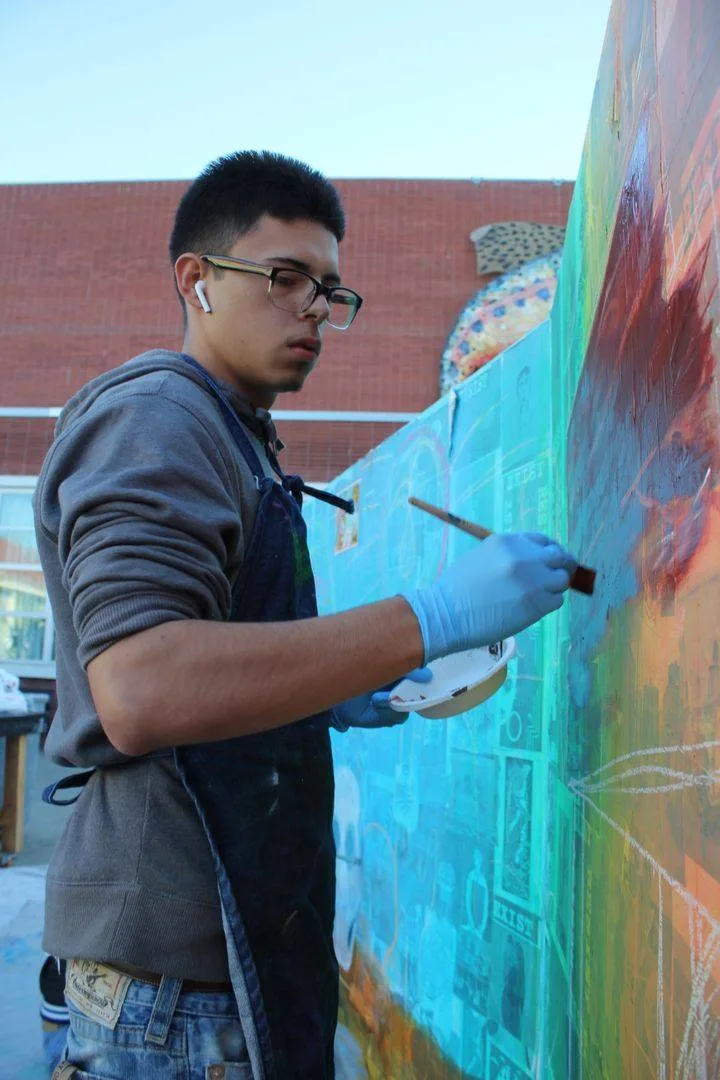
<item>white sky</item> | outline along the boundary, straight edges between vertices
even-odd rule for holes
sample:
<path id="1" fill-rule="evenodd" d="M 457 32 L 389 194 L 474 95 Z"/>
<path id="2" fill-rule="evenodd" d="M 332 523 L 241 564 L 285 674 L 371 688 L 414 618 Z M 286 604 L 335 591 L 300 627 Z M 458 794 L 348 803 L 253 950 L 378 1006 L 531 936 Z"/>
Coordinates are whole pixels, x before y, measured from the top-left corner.
<path id="1" fill-rule="evenodd" d="M 83 0 L 0 0 L 0 69 L 3 73 L 3 121 L 0 130 L 0 183 L 189 178 L 219 154 L 242 148 L 271 149 L 295 155 L 333 177 L 576 178 L 611 0 L 419 0 L 325 0 Z"/>

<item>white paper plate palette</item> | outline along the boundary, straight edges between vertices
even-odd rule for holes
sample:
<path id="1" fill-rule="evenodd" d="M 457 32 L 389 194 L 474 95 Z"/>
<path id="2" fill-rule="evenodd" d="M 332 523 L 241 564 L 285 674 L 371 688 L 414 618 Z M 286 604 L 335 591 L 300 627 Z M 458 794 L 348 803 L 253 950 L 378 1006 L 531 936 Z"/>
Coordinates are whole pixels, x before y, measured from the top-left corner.
<path id="1" fill-rule="evenodd" d="M 408 679 L 402 680 L 392 691 L 389 704 L 396 712 L 416 712 L 427 718 L 447 718 L 468 710 L 488 699 L 502 686 L 507 674 L 507 664 L 516 654 L 515 638 L 509 638 L 494 645 L 451 654 L 436 660 L 428 665 L 433 675 L 432 681 L 421 684 Z"/>

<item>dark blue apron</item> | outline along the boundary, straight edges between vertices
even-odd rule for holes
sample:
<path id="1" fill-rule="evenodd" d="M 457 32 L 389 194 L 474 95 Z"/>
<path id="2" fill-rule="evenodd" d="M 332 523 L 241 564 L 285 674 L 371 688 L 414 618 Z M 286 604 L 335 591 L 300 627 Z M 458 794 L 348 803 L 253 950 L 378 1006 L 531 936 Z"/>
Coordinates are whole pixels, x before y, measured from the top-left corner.
<path id="1" fill-rule="evenodd" d="M 327 712 L 279 729 L 219 742 L 175 748 L 176 765 L 201 817 L 214 855 L 222 904 L 231 976 L 253 1058 L 254 1075 L 265 1080 L 320 1080 L 334 1076 L 333 1049 L 338 1003 L 338 970 L 332 940 L 335 894 L 335 854 L 332 827 L 334 787 Z M 260 495 L 253 533 L 233 595 L 231 622 L 270 622 L 317 616 L 315 589 L 301 508 L 302 490 L 307 490 L 298 477 L 284 477 L 271 450 L 271 462 L 281 477 L 281 483 L 267 477 L 241 422 L 220 389 L 204 369 L 186 357 L 218 399 L 238 447 L 255 476 Z"/>
<path id="2" fill-rule="evenodd" d="M 175 748 L 173 752 L 178 771 L 199 813 L 213 854 L 221 900 L 230 974 L 256 1080 L 330 1080 L 334 1075 L 334 1040 L 338 1003 L 338 970 L 332 939 L 335 896 L 335 854 L 332 827 L 334 788 L 328 712 L 274 730 L 222 741 Z M 303 491 L 353 512 L 353 504 L 304 485 L 300 478 L 284 476 L 271 448 L 269 458 L 280 479 L 267 478 L 247 433 L 219 384 L 194 359 L 184 356 L 219 403 L 238 448 L 255 477 L 260 496 L 253 533 L 232 596 L 231 622 L 268 622 L 317 616 L 315 588 L 301 509 Z"/>

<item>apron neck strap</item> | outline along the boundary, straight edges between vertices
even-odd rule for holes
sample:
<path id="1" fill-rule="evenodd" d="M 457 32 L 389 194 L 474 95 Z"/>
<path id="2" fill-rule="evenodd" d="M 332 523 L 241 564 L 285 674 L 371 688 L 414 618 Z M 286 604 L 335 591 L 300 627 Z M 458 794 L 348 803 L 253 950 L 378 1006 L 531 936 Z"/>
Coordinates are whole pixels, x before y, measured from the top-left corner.
<path id="1" fill-rule="evenodd" d="M 239 448 L 247 458 L 259 481 L 263 475 L 263 470 L 245 433 L 240 419 L 231 404 L 224 390 L 208 370 L 187 354 L 180 354 L 185 361 L 196 371 L 219 402 L 229 428 Z M 280 478 L 283 488 L 300 501 L 303 493 L 343 510 L 350 515 L 355 511 L 354 501 L 344 499 L 337 495 L 305 484 L 301 477 L 286 475 L 279 463 L 274 448 L 267 443 L 265 449 L 270 464 Z"/>

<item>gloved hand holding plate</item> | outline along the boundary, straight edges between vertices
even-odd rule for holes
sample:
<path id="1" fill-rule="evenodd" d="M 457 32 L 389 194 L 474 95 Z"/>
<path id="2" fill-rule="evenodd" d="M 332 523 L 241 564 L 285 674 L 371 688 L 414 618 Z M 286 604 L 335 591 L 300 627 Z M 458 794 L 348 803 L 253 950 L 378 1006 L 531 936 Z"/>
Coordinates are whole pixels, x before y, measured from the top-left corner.
<path id="1" fill-rule="evenodd" d="M 468 710 L 488 699 L 502 686 L 507 674 L 507 664 L 516 654 L 515 638 L 511 637 L 496 644 L 454 653 L 434 660 L 427 666 L 432 673 L 432 679 L 421 684 L 409 679 L 402 680 L 392 691 L 388 705 L 397 712 L 416 712 L 427 718 L 447 718 Z"/>

